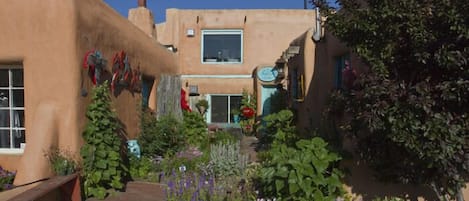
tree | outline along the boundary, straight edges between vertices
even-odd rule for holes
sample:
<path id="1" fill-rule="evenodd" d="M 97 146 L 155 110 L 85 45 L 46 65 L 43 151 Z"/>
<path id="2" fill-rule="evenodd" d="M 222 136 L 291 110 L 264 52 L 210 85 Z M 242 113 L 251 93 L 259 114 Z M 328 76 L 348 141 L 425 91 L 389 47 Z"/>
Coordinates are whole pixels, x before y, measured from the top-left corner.
<path id="1" fill-rule="evenodd" d="M 332 114 L 343 117 L 344 111 L 347 118 L 342 119 L 347 131 L 357 139 L 359 144 L 358 151 L 378 173 L 379 178 L 389 181 L 429 185 L 443 201 L 446 194 L 455 197 L 468 180 L 469 170 L 469 70 L 467 63 L 469 56 L 469 0 L 365 0 L 361 1 L 345 0 L 338 1 L 340 8 L 337 12 L 326 4 L 324 0 L 312 2 L 322 8 L 327 17 L 326 28 L 342 41 L 369 66 L 368 70 L 357 78 L 351 89 L 334 92 L 329 110 Z"/>

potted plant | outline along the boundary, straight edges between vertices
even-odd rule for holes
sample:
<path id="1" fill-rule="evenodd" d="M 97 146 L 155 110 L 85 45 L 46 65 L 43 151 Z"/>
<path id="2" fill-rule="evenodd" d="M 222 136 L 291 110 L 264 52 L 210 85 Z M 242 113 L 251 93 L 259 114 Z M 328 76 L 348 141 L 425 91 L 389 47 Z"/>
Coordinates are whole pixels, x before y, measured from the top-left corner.
<path id="1" fill-rule="evenodd" d="M 238 109 L 232 109 L 231 111 L 231 115 L 233 115 L 233 119 L 234 123 L 238 124 L 240 121 L 240 115 L 239 117 L 240 113 L 240 110 Z"/>
<path id="2" fill-rule="evenodd" d="M 208 105 L 208 101 L 205 99 L 200 99 L 195 105 L 198 110 L 200 114 L 204 115 L 209 106 Z"/>

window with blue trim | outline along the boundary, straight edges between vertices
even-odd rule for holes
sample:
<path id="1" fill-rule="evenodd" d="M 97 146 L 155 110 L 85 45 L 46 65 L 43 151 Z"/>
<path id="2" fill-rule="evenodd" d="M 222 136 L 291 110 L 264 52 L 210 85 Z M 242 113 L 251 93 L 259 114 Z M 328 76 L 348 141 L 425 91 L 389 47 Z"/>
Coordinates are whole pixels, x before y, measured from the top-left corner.
<path id="1" fill-rule="evenodd" d="M 243 30 L 202 30 L 202 52 L 201 50 L 202 63 L 242 63 L 243 51 Z"/>
<path id="2" fill-rule="evenodd" d="M 335 78 L 334 87 L 339 89 L 343 88 L 343 80 L 342 73 L 346 65 L 346 61 L 348 62 L 350 59 L 349 54 L 344 54 L 344 55 L 337 57 L 336 56 L 335 73 Z"/>

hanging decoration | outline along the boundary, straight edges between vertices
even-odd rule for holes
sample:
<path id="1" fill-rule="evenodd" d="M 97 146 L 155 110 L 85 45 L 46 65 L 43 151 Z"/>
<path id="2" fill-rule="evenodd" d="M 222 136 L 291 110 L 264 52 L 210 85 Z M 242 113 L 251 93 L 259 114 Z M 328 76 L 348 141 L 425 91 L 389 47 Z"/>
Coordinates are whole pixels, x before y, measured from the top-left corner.
<path id="1" fill-rule="evenodd" d="M 179 95 L 181 95 L 180 99 L 181 99 L 180 101 L 181 105 L 181 109 L 185 111 L 192 112 L 192 111 L 186 99 L 186 91 L 183 89 L 181 89 L 181 94 Z"/>
<path id="2" fill-rule="evenodd" d="M 96 85 L 102 84 L 104 81 L 102 78 L 103 73 L 105 66 L 107 62 L 102 56 L 101 52 L 97 50 L 91 50 L 86 53 L 84 58 L 83 67 L 84 69 L 88 69 L 88 74 L 92 80 L 93 84 Z"/>
<path id="3" fill-rule="evenodd" d="M 111 90 L 114 91 L 118 88 L 125 88 L 133 92 L 136 91 L 140 91 L 141 78 L 140 67 L 136 69 L 132 69 L 128 57 L 124 51 L 120 51 L 114 55 L 113 60 L 112 73 Z"/>

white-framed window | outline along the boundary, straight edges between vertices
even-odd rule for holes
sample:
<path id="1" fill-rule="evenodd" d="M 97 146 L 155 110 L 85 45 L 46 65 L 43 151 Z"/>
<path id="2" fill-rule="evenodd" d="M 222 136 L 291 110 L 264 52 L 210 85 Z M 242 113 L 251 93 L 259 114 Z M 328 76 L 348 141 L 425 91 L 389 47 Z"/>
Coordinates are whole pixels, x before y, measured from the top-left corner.
<path id="1" fill-rule="evenodd" d="M 234 121 L 234 117 L 231 110 L 235 109 L 239 110 L 239 109 L 241 105 L 242 95 L 240 94 L 234 94 L 230 95 L 222 94 L 211 94 L 213 95 L 209 95 L 209 103 L 208 122 L 211 123 L 235 123 Z"/>
<path id="2" fill-rule="evenodd" d="M 0 153 L 3 153 L 16 150 L 21 151 L 20 149 L 25 142 L 25 126 L 24 121 L 25 117 L 24 100 L 24 89 L 23 70 L 22 66 L 16 65 L 0 65 Z"/>
<path id="3" fill-rule="evenodd" d="M 205 64 L 218 64 L 222 63 L 231 64 L 238 64 L 243 62 L 243 30 L 202 30 L 201 39 L 201 62 Z"/>

